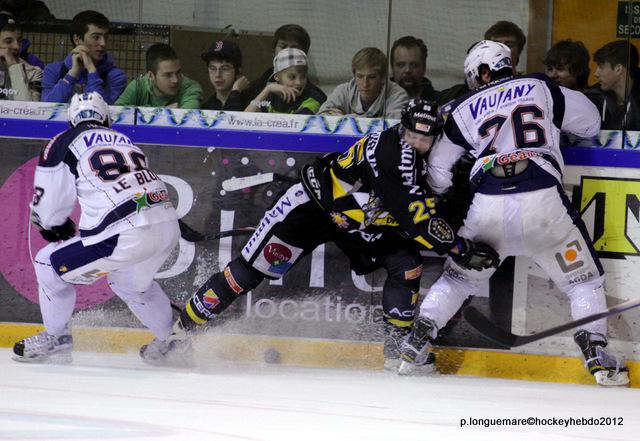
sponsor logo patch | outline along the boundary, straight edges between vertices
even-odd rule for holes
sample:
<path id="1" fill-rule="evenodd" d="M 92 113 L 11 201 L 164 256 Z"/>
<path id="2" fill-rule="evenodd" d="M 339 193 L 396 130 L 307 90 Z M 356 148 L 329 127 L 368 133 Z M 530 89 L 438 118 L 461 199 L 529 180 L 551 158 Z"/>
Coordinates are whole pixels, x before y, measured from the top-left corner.
<path id="1" fill-rule="evenodd" d="M 270 264 L 269 271 L 274 273 L 283 274 L 293 265 L 289 262 L 292 256 L 291 250 L 283 244 L 275 243 L 268 243 L 263 250 L 263 255 L 266 261 Z"/>
<path id="2" fill-rule="evenodd" d="M 303 249 L 287 244 L 276 236 L 272 236 L 267 245 L 262 248 L 256 255 L 255 259 L 252 263 L 253 267 L 264 274 L 279 278 L 288 271 L 302 254 Z"/>
<path id="3" fill-rule="evenodd" d="M 422 265 L 419 266 L 413 269 L 409 270 L 404 273 L 405 280 L 412 280 L 416 279 L 420 277 L 423 271 L 423 269 Z"/>
<path id="4" fill-rule="evenodd" d="M 204 293 L 203 298 L 203 302 L 204 306 L 208 309 L 212 309 L 213 308 L 220 304 L 220 300 L 216 293 L 211 289 L 209 289 Z"/>
<path id="5" fill-rule="evenodd" d="M 584 266 L 584 262 L 580 256 L 582 249 L 581 244 L 577 241 L 572 241 L 566 245 L 566 249 L 562 252 L 555 253 L 555 257 L 563 273 L 569 273 L 574 271 Z"/>
<path id="6" fill-rule="evenodd" d="M 150 208 L 152 206 L 161 202 L 169 200 L 169 196 L 167 190 L 162 190 L 158 191 L 152 191 L 141 193 L 135 193 L 133 200 L 136 204 L 136 212 L 140 212 L 141 210 Z"/>
<path id="7" fill-rule="evenodd" d="M 228 284 L 231 288 L 236 294 L 240 294 L 243 292 L 243 288 L 237 283 L 229 267 L 227 266 L 224 270 L 224 275 L 226 280 Z"/>

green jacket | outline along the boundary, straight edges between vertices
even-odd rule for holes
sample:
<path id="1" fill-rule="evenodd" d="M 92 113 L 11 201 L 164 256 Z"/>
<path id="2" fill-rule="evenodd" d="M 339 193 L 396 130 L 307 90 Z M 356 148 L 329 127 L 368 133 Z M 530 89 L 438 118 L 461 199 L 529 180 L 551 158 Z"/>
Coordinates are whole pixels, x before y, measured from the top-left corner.
<path id="1" fill-rule="evenodd" d="M 153 92 L 153 87 L 147 74 L 130 82 L 120 97 L 116 100 L 115 105 L 126 106 L 157 107 L 165 107 L 178 102 L 178 108 L 193 109 L 199 109 L 201 104 L 202 87 L 198 83 L 183 75 L 181 87 L 177 96 L 169 98 L 156 96 Z"/>

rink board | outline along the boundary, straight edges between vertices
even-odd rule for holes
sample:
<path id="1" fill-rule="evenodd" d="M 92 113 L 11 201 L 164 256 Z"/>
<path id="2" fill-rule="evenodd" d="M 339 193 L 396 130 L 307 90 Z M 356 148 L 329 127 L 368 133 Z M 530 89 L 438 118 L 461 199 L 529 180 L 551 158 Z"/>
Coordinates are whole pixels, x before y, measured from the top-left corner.
<path id="1" fill-rule="evenodd" d="M 171 194 L 181 218 L 198 231 L 211 232 L 256 224 L 266 208 L 272 206 L 288 183 L 276 182 L 244 191 L 224 193 L 220 183 L 227 178 L 272 172 L 295 176 L 299 167 L 321 153 L 346 148 L 361 136 L 392 124 L 383 120 L 148 109 L 112 108 L 116 128 L 128 134 L 146 153 L 152 168 L 169 184 Z M 234 304 L 223 316 L 220 333 L 261 335 L 254 338 L 300 338 L 304 341 L 353 342 L 345 351 L 355 353 L 354 359 L 379 360 L 380 355 L 364 356 L 358 345 L 366 348 L 364 355 L 380 347 L 380 301 L 384 272 L 358 278 L 346 268 L 344 258 L 332 244 L 320 247 L 281 280 L 265 284 Z M 29 255 L 29 233 L 33 254 L 45 244 L 34 230 L 29 231 L 28 208 L 36 157 L 44 141 L 65 128 L 64 115 L 65 107 L 57 104 L 0 102 L 0 190 L 4 206 L 0 213 L 0 234 L 5 245 L 0 262 L 0 291 L 3 296 L 0 322 L 40 323 L 37 293 Z M 597 232 L 596 244 L 606 270 L 609 305 L 639 296 L 633 289 L 640 281 L 634 269 L 639 252 L 637 183 L 640 178 L 636 133 L 624 138 L 625 149 L 572 147 L 566 150 L 566 191 L 582 212 L 592 237 Z M 509 262 L 491 281 L 490 296 L 475 298 L 471 302 L 503 326 L 521 334 L 533 332 L 570 320 L 566 300 L 527 258 Z M 240 249 L 247 238 L 235 237 L 213 242 L 194 244 L 182 241 L 159 275 L 158 280 L 175 303 L 182 304 L 211 273 L 220 270 Z M 116 340 L 133 338 L 137 345 L 144 331 L 129 329 L 122 335 L 112 329 L 140 327 L 127 309 L 103 284 L 79 288 L 74 327 L 107 328 L 106 335 L 116 332 Z M 568 363 L 578 362 L 575 375 L 583 373 L 569 333 L 512 351 L 523 355 L 500 352 L 461 350 L 466 354 L 507 354 L 515 360 L 531 360 L 533 356 L 553 356 Z M 612 348 L 638 361 L 639 313 L 634 311 L 608 321 Z M 497 348 L 470 328 L 458 314 L 438 341 L 445 346 L 491 350 Z M 439 274 L 443 259 L 436 256 L 425 256 L 422 295 Z M 618 132 L 603 132 L 593 145 L 612 147 L 623 144 Z M 507 371 L 526 372 L 526 367 L 514 365 Z M 542 362 L 540 376 L 556 376 L 557 372 L 547 373 Z M 495 366 L 510 366 L 498 357 Z M 487 369 L 478 375 L 491 375 Z"/>
<path id="2" fill-rule="evenodd" d="M 194 346 L 196 365 L 214 366 L 216 362 L 263 363 L 276 363 L 290 366 L 382 370 L 384 361 L 381 343 L 334 340 L 230 334 L 208 334 L 196 337 Z M 593 378 L 584 368 L 580 359 L 573 357 L 511 353 L 507 351 L 496 351 L 443 347 L 439 347 L 435 350 L 437 371 L 443 375 L 456 375 L 591 385 L 595 384 Z M 153 337 L 150 332 L 139 329 L 99 328 L 75 327 L 74 332 L 74 349 L 79 351 L 129 353 L 137 353 L 141 345 L 148 343 Z M 11 347 L 14 342 L 39 332 L 44 328 L 40 325 L 0 323 L 0 347 Z M 640 362 L 629 361 L 631 387 L 640 387 Z M 276 351 L 277 359 L 268 357 Z"/>

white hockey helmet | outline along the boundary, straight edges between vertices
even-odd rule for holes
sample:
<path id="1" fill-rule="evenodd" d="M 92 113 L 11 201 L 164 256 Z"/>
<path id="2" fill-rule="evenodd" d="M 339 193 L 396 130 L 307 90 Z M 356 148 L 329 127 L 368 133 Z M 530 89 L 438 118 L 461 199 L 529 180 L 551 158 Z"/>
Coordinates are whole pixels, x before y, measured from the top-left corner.
<path id="1" fill-rule="evenodd" d="M 487 65 L 490 71 L 495 72 L 507 67 L 512 68 L 511 51 L 505 44 L 489 40 L 482 40 L 471 47 L 468 52 L 464 64 L 464 71 L 467 85 L 473 90 L 481 86 L 479 79 L 481 65 Z"/>
<path id="2" fill-rule="evenodd" d="M 75 94 L 72 98 L 68 110 L 70 124 L 74 127 L 80 123 L 86 121 L 95 121 L 109 127 L 111 126 L 111 122 L 108 105 L 103 98 L 98 92 L 91 92 Z"/>

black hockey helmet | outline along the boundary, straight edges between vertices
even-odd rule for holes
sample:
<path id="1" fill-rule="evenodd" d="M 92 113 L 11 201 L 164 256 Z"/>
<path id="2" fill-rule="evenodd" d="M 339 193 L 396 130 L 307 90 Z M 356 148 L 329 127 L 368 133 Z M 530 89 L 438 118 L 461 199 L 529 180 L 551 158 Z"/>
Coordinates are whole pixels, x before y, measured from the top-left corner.
<path id="1" fill-rule="evenodd" d="M 418 98 L 411 99 L 403 109 L 401 115 L 401 123 L 403 127 L 419 134 L 430 136 L 436 136 L 441 132 L 443 122 L 438 112 L 438 107 L 435 102 Z"/>

